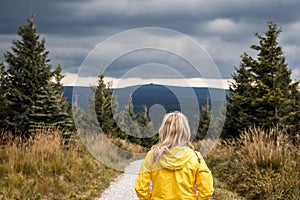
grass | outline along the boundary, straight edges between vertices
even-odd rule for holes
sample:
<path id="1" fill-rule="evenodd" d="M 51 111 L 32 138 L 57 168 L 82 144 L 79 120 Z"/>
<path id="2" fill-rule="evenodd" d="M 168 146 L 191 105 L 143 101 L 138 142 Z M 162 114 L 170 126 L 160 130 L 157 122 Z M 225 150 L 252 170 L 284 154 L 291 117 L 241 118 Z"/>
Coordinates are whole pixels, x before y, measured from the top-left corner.
<path id="1" fill-rule="evenodd" d="M 43 131 L 25 142 L 18 138 L 14 138 L 4 132 L 2 135 L 0 149 L 0 199 L 93 199 L 100 196 L 103 191 L 108 187 L 110 182 L 117 176 L 119 172 L 101 163 L 109 164 L 114 168 L 121 169 L 133 160 L 142 158 L 146 149 L 119 139 L 108 138 L 95 134 L 86 135 L 80 139 L 76 137 L 75 142 L 67 145 L 63 144 L 62 134 L 58 131 L 49 132 Z M 205 159 L 214 176 L 215 189 L 214 200 L 220 200 L 268 199 L 272 200 L 279 199 L 300 199 L 300 138 L 291 141 L 285 136 L 285 132 L 275 129 L 265 130 L 257 128 L 252 128 L 242 134 L 240 139 L 234 140 L 219 141 L 213 150 L 209 153 Z M 202 141 L 194 145 L 197 149 L 211 141 Z"/>
<path id="2" fill-rule="evenodd" d="M 218 161 L 219 150 L 221 145 L 220 141 L 218 141 L 216 146 L 213 150 L 213 151 L 209 153 L 209 155 L 204 158 L 208 166 L 212 172 L 213 173 L 214 185 L 214 190 L 213 199 L 216 200 L 245 200 L 245 198 L 240 196 L 239 194 L 228 187 L 226 183 L 227 182 L 222 179 L 222 174 L 218 169 L 218 168 L 226 159 L 225 155 L 221 157 L 225 159 L 221 161 L 219 159 Z M 193 145 L 195 148 L 195 150 L 199 151 L 204 149 L 205 150 L 209 147 L 215 144 L 216 141 L 208 139 L 204 140 L 201 140 L 197 142 L 194 142 Z"/>
<path id="3" fill-rule="evenodd" d="M 240 139 L 223 141 L 219 142 L 215 148 L 206 156 L 206 161 L 215 178 L 216 186 L 215 199 L 248 199 L 263 200 L 288 199 L 292 200 L 300 199 L 300 164 L 299 137 L 292 141 L 287 138 L 285 131 L 274 129 L 265 130 L 258 128 L 252 128 L 242 134 Z"/>
<path id="4" fill-rule="evenodd" d="M 2 133 L 0 152 L 0 199 L 92 199 L 99 196 L 104 189 L 108 187 L 111 180 L 119 174 L 117 171 L 107 167 L 100 163 L 87 152 L 78 138 L 75 143 L 67 145 L 63 144 L 62 134 L 58 131 L 50 132 L 45 131 L 35 135 L 35 137 L 30 139 L 25 142 L 18 138 L 13 138 L 10 134 Z"/>
<path id="5" fill-rule="evenodd" d="M 129 163 L 136 160 L 143 159 L 145 155 L 146 149 L 138 145 L 130 143 L 127 141 L 116 138 L 108 137 L 102 134 L 86 133 L 81 134 L 81 140 L 89 152 L 98 160 L 108 166 L 118 171 L 124 171 L 125 167 L 129 165 Z"/>

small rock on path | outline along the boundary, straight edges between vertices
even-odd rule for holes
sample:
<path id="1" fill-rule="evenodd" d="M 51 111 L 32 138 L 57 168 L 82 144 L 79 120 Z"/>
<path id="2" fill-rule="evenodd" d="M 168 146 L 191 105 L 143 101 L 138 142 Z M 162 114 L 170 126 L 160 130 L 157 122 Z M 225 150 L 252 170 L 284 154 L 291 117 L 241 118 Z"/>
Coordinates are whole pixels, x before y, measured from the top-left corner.
<path id="1" fill-rule="evenodd" d="M 143 160 L 138 160 L 133 162 L 128 166 L 126 167 L 125 172 L 118 177 L 116 179 L 114 182 L 112 182 L 109 188 L 105 190 L 102 196 L 99 200 L 114 200 L 118 199 L 127 200 L 139 200 L 139 199 L 136 195 L 134 188 L 135 182 L 139 171 L 142 164 Z"/>

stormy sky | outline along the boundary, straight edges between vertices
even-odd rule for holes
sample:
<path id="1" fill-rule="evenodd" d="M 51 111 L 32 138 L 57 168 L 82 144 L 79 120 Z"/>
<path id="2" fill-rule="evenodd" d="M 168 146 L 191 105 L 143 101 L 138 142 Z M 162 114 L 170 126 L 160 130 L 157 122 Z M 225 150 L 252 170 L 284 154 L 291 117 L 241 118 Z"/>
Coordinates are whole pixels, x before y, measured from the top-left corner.
<path id="1" fill-rule="evenodd" d="M 182 1 L 174 0 L 63 0 L 2 0 L 0 4 L 0 54 L 10 50 L 12 40 L 17 39 L 17 27 L 27 22 L 31 9 L 35 15 L 35 19 L 38 31 L 46 41 L 46 48 L 51 52 L 49 56 L 54 67 L 61 63 L 65 75 L 64 84 L 69 85 L 79 84 L 79 76 L 83 85 L 93 84 L 100 72 L 104 72 L 106 76 L 115 82 L 122 81 L 128 84 L 140 84 L 145 80 L 155 82 L 164 81 L 170 84 L 178 84 L 179 79 L 194 85 L 200 85 L 200 79 L 207 80 L 208 83 L 218 79 L 229 80 L 240 62 L 240 56 L 244 51 L 253 56 L 257 53 L 250 49 L 250 45 L 257 44 L 256 32 L 262 35 L 267 30 L 267 21 L 274 21 L 282 30 L 279 39 L 280 46 L 282 46 L 288 67 L 292 70 L 292 79 L 300 79 L 300 36 L 300 1 L 296 0 L 213 0 L 188 0 Z"/>

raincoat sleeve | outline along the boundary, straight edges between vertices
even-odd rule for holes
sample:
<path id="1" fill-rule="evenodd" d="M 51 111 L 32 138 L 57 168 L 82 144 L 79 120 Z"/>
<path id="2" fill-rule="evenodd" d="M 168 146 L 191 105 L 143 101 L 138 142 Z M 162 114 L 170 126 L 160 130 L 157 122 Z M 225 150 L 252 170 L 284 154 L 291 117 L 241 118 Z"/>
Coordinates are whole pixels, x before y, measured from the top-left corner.
<path id="1" fill-rule="evenodd" d="M 139 173 L 136 181 L 134 189 L 135 189 L 136 193 L 140 200 L 150 200 L 151 198 L 150 188 L 151 174 L 151 152 L 148 152 L 145 158 Z"/>
<path id="2" fill-rule="evenodd" d="M 213 179 L 211 171 L 210 171 L 205 162 L 202 156 L 197 152 L 198 156 L 199 154 L 200 161 L 196 176 L 196 185 L 198 189 L 199 193 L 198 192 L 197 200 L 209 200 L 212 195 L 214 190 L 213 185 Z"/>

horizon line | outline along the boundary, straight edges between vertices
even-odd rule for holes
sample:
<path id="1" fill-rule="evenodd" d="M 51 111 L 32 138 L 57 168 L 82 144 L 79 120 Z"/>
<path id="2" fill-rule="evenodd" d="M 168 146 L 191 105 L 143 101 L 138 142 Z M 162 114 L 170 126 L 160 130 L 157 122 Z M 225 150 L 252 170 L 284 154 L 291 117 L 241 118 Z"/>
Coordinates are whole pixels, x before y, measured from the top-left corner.
<path id="1" fill-rule="evenodd" d="M 159 78 L 142 78 L 136 77 L 126 78 L 104 77 L 104 81 L 108 83 L 112 83 L 112 88 L 124 88 L 132 86 L 137 86 L 142 85 L 153 84 L 170 86 L 187 87 L 196 87 L 200 88 L 203 87 L 208 88 L 212 88 L 229 89 L 229 85 L 233 81 L 232 79 L 212 78 Z M 93 86 L 97 85 L 97 81 L 99 80 L 99 77 L 91 77 L 93 76 L 85 77 L 81 77 L 76 74 L 66 73 L 64 78 L 62 80 L 62 84 L 65 86 Z"/>
<path id="2" fill-rule="evenodd" d="M 165 84 L 151 83 L 147 83 L 145 84 L 140 84 L 132 85 L 121 87 L 112 87 L 112 89 L 122 89 L 130 87 L 143 86 L 150 85 L 165 86 L 176 87 L 185 88 L 189 88 L 189 86 L 185 86 L 171 85 Z M 221 89 L 228 90 L 228 88 L 224 88 L 209 86 L 190 86 L 193 88 L 206 88 Z M 90 87 L 92 86 L 82 85 L 63 85 L 63 87 Z"/>

